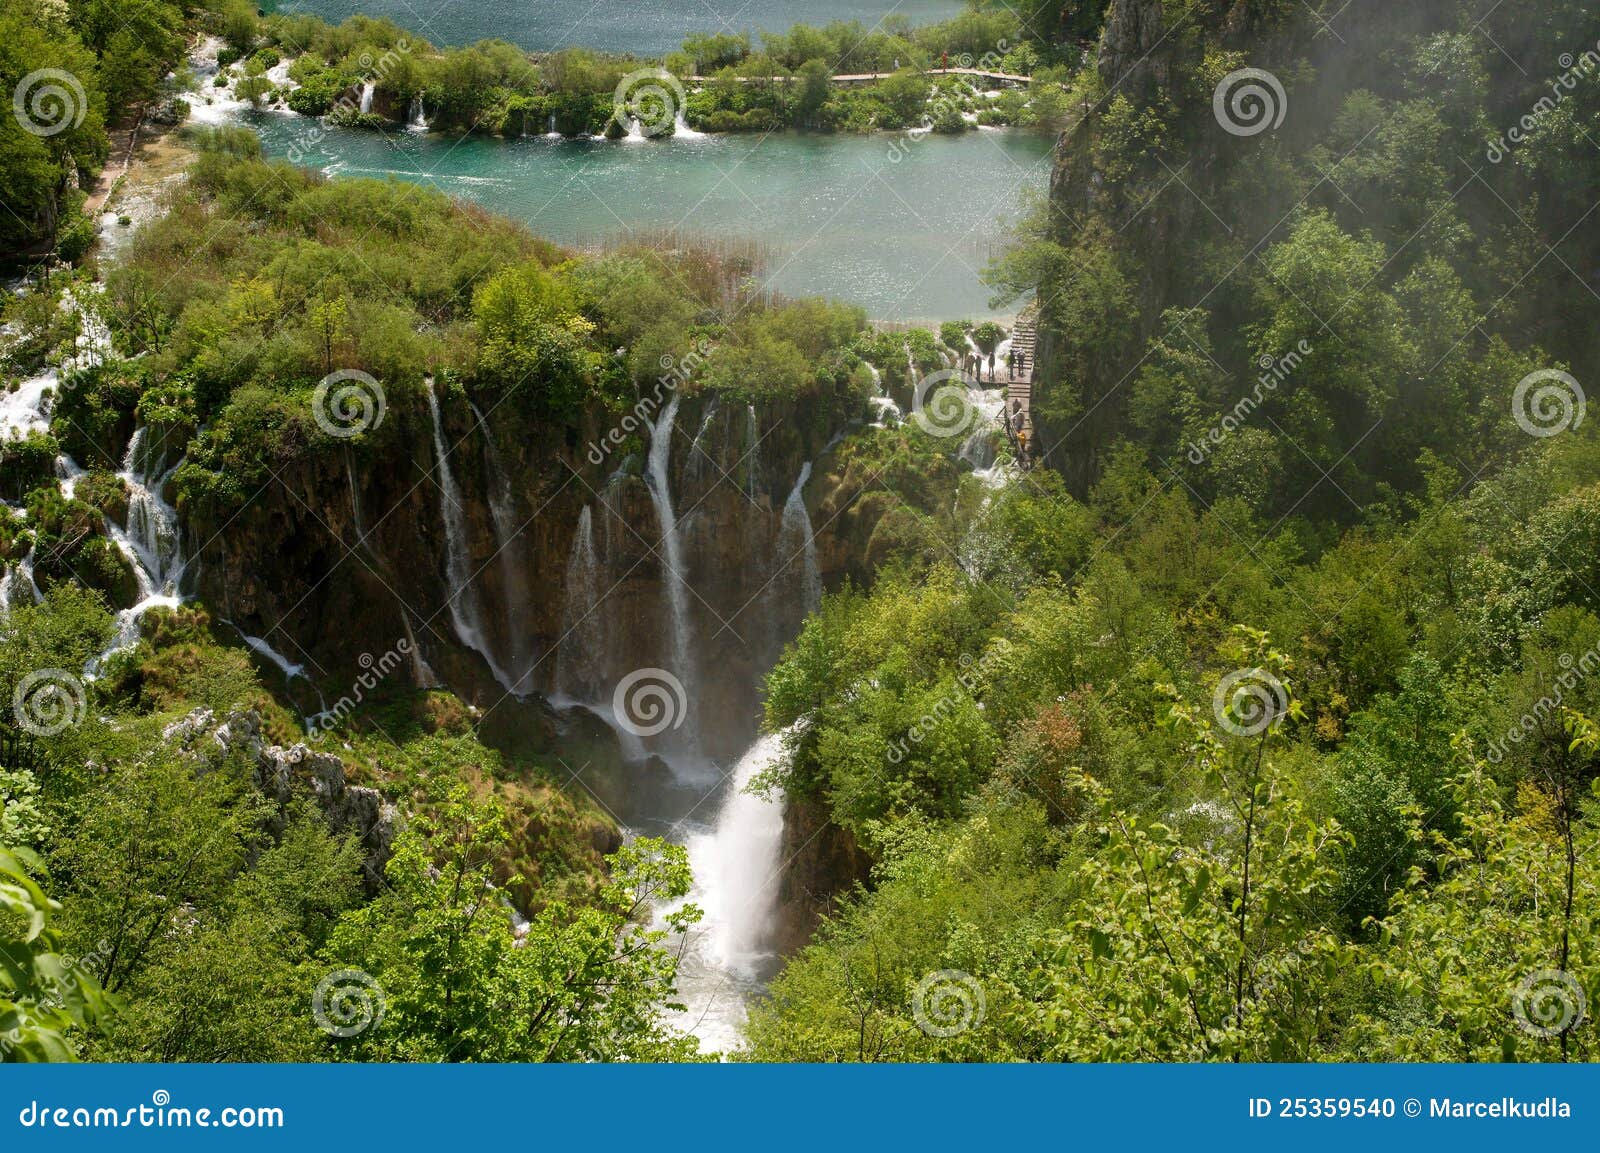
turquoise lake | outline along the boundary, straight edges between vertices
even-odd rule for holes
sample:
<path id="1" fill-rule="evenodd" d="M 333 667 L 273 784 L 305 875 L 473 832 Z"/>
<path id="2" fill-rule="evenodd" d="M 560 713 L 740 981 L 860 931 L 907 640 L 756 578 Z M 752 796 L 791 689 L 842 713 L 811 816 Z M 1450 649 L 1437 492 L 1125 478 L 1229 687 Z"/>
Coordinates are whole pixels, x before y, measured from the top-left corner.
<path id="1" fill-rule="evenodd" d="M 336 24 L 354 13 L 387 18 L 438 45 L 459 45 L 483 39 L 505 39 L 537 52 L 578 45 L 613 52 L 657 56 L 676 48 L 690 33 L 784 31 L 796 23 L 825 24 L 834 20 L 857 20 L 870 28 L 891 13 L 922 25 L 950 17 L 963 9 L 960 0 L 709 0 L 418 0 L 279 0 L 276 11 L 311 13 Z"/>
<path id="2" fill-rule="evenodd" d="M 994 309 L 979 274 L 1004 245 L 1030 189 L 1042 189 L 1049 173 L 1049 138 L 1018 131 L 982 130 L 955 136 L 756 134 L 623 141 L 489 138 L 320 128 L 314 120 L 278 113 L 250 112 L 242 118 L 261 133 L 268 154 L 282 157 L 294 149 L 301 163 L 333 175 L 392 177 L 424 183 L 527 223 L 533 231 L 560 243 L 596 247 L 615 237 L 673 230 L 690 239 L 758 242 L 767 257 L 763 285 L 786 295 L 827 295 L 860 304 L 877 320 L 912 321 L 985 317 L 1014 311 L 1014 306 Z"/>

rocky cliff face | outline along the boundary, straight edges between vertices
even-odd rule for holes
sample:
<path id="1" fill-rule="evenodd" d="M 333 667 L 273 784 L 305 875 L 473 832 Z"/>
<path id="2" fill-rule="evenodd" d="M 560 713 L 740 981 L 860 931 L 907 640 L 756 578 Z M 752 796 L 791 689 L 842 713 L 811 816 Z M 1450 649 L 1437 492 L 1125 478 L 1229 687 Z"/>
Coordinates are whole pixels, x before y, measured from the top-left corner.
<path id="1" fill-rule="evenodd" d="M 219 719 L 210 709 L 199 709 L 164 729 L 163 738 L 201 761 L 240 752 L 253 767 L 254 784 L 279 810 L 267 825 L 274 836 L 284 832 L 289 805 L 296 794 L 313 796 L 334 831 L 354 833 L 363 851 L 363 870 L 368 889 L 375 892 L 390 856 L 395 829 L 395 809 L 375 789 L 347 784 L 344 762 L 336 756 L 315 752 L 300 743 L 287 748 L 266 744 L 261 731 L 261 716 L 253 711 L 237 711 Z"/>
<path id="2" fill-rule="evenodd" d="M 491 409 L 480 416 L 464 393 L 438 387 L 439 424 L 460 513 L 453 543 L 429 408 L 392 397 L 384 448 L 328 452 L 282 474 L 226 523 L 187 525 L 188 538 L 201 544 L 196 591 L 246 634 L 260 636 L 308 673 L 331 701 L 380 655 L 416 642 L 404 675 L 447 685 L 470 703 L 517 712 L 517 698 L 559 697 L 598 703 L 632 669 L 674 666 L 667 546 L 650 480 L 648 424 L 607 452 L 611 424 L 594 415 L 575 428 L 541 425 Z M 793 404 L 755 405 L 701 394 L 679 402 L 665 472 L 677 526 L 683 598 L 700 675 L 693 680 L 709 751 L 734 756 L 759 716 L 758 682 L 806 614 L 806 551 L 791 501 L 803 467 L 814 464 L 801 498 L 822 583 L 864 576 L 878 511 L 829 470 L 828 447 L 840 433 Z M 547 738 L 553 731 L 547 714 L 524 725 L 523 737 Z M 469 575 L 453 614 L 448 602 L 460 571 Z M 478 627 L 476 646 L 457 624 L 461 614 Z M 655 422 L 664 404 L 641 410 Z"/>

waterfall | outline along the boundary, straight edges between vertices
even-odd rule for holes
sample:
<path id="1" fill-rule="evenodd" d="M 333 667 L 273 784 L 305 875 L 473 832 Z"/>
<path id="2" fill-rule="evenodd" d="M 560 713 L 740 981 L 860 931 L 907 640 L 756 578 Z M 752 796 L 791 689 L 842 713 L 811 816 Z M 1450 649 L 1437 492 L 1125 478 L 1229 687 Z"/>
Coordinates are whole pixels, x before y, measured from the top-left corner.
<path id="1" fill-rule="evenodd" d="M 125 540 L 135 555 L 135 564 L 147 578 L 152 592 L 177 583 L 182 571 L 177 512 L 159 495 L 172 471 L 152 480 L 150 475 L 162 462 L 162 453 L 148 448 L 148 429 L 141 425 L 130 440 L 119 476 L 128 490 L 129 500 Z"/>
<path id="2" fill-rule="evenodd" d="M 605 620 L 597 605 L 603 591 L 603 574 L 595 547 L 592 511 L 586 505 L 580 514 L 565 574 L 565 596 L 562 621 L 562 637 L 557 656 L 556 684 L 559 695 L 580 701 L 596 701 L 607 678 Z"/>
<path id="3" fill-rule="evenodd" d="M 422 96 L 419 92 L 413 98 L 410 105 L 408 117 L 408 128 L 414 131 L 424 132 L 428 130 L 429 125 L 425 115 L 425 110 Z"/>
<path id="4" fill-rule="evenodd" d="M 716 462 L 712 455 L 702 447 L 707 436 L 719 411 L 718 398 L 713 397 L 706 407 L 706 411 L 700 426 L 693 439 L 686 463 L 685 474 L 696 481 L 704 479 L 708 475 L 708 471 Z"/>
<path id="5" fill-rule="evenodd" d="M 549 113 L 547 120 L 547 127 L 546 136 L 558 136 L 562 135 L 557 131 L 557 119 L 555 113 Z"/>
<path id="6" fill-rule="evenodd" d="M 687 585 L 681 538 L 670 495 L 669 470 L 673 428 L 682 396 L 676 392 L 653 426 L 648 458 L 647 484 L 657 515 L 661 536 L 662 562 L 670 616 L 673 670 L 679 678 L 689 702 L 689 712 L 692 717 L 696 703 L 694 690 L 692 631 L 687 600 Z M 692 723 L 686 723 L 685 727 L 692 745 Z"/>
<path id="7" fill-rule="evenodd" d="M 799 584 L 804 615 L 815 612 L 821 602 L 821 584 L 813 528 L 804 499 L 804 490 L 812 471 L 812 463 L 806 461 L 785 504 L 781 517 L 778 564 L 785 569 L 799 557 L 803 561 Z"/>
<path id="8" fill-rule="evenodd" d="M 26 556 L 17 562 L 0 577 L 0 616 L 7 615 L 20 594 L 26 593 L 29 603 L 35 604 L 44 599 L 34 577 L 36 548 L 31 548 Z"/>
<path id="9" fill-rule="evenodd" d="M 729 789 L 712 826 L 691 833 L 685 840 L 695 884 L 688 899 L 701 907 L 705 918 L 689 931 L 678 975 L 679 995 L 687 1007 L 679 1023 L 696 1034 L 708 1049 L 730 1050 L 739 1043 L 746 999 L 756 994 L 777 963 L 773 942 L 782 865 L 783 803 L 744 791 L 753 779 L 783 757 L 787 731 L 759 738 L 736 763 Z"/>
<path id="10" fill-rule="evenodd" d="M 760 474 L 760 465 L 759 448 L 760 444 L 759 425 L 756 409 L 753 404 L 747 406 L 746 432 L 748 465 L 747 470 L 746 494 L 753 502 L 759 490 Z"/>
<path id="11" fill-rule="evenodd" d="M 964 441 L 957 454 L 959 460 L 972 466 L 974 472 L 983 472 L 992 467 L 995 457 L 992 428 L 979 425 Z"/>
<path id="12" fill-rule="evenodd" d="M 356 544 L 358 548 L 365 547 L 367 534 L 364 525 L 364 517 L 360 497 L 360 489 L 354 472 L 351 451 L 346 447 L 344 454 L 344 462 L 351 503 L 352 525 L 355 530 L 357 538 Z"/>
<path id="13" fill-rule="evenodd" d="M 527 645 L 532 629 L 532 610 L 528 601 L 530 582 L 527 578 L 519 549 L 521 525 L 517 521 L 511 480 L 501 458 L 485 416 L 475 403 L 469 400 L 485 449 L 486 488 L 492 521 L 495 529 L 498 561 L 502 577 L 507 634 L 510 644 L 510 663 L 519 673 L 519 685 L 531 675 L 534 663 Z"/>
<path id="14" fill-rule="evenodd" d="M 455 632 L 460 640 L 483 657 L 498 683 L 508 692 L 517 694 L 514 682 L 498 664 L 489 645 L 483 622 L 480 601 L 473 583 L 474 574 L 468 546 L 468 528 L 461 494 L 449 462 L 449 453 L 444 439 L 440 409 L 431 375 L 425 381 L 427 398 L 432 424 L 432 434 L 441 499 L 441 514 L 444 524 L 447 546 L 447 604 Z"/>
<path id="15" fill-rule="evenodd" d="M 402 606 L 401 615 L 406 637 L 412 657 L 414 683 L 420 688 L 429 689 L 440 687 L 442 683 L 428 664 L 418 643 L 410 614 Z"/>
<path id="16" fill-rule="evenodd" d="M 131 565 L 137 582 L 139 601 L 116 615 L 117 633 L 111 644 L 87 664 L 85 674 L 92 678 L 98 676 L 111 656 L 138 643 L 142 616 L 156 608 L 175 608 L 183 602 L 177 587 L 185 570 L 177 512 L 160 494 L 181 461 L 154 479 L 151 475 L 163 462 L 164 452 L 150 448 L 147 427 L 137 428 L 126 450 L 120 477 L 130 494 L 126 530 L 107 520 L 108 534 Z"/>
<path id="17" fill-rule="evenodd" d="M 360 100 L 359 112 L 363 115 L 371 114 L 372 105 L 376 84 L 370 80 L 363 84 Z"/>

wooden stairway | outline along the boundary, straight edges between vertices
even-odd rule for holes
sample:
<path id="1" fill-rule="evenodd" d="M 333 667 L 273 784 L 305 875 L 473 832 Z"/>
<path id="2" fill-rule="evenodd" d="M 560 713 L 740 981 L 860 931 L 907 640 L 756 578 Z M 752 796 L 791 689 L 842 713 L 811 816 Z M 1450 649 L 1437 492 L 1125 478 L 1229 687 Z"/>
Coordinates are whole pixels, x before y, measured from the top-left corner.
<path id="1" fill-rule="evenodd" d="M 1033 383 L 1036 371 L 1037 313 L 1031 308 L 1019 316 L 1013 329 L 1011 350 L 1013 357 L 1020 355 L 1025 359 L 1022 372 L 1013 372 L 1008 382 L 1005 413 L 1008 424 L 1008 435 L 1017 444 L 1019 460 L 1025 467 L 1030 463 L 1035 449 L 1035 431 L 1031 413 Z"/>

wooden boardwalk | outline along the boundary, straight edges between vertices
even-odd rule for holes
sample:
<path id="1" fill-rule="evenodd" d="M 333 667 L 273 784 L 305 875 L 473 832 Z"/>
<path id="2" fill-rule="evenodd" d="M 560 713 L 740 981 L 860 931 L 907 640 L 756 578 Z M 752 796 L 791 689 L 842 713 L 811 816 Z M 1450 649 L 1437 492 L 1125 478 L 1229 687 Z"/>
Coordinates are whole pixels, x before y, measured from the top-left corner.
<path id="1" fill-rule="evenodd" d="M 976 77 L 1001 83 L 1027 86 L 1031 80 L 1030 76 L 963 67 L 925 69 L 923 75 L 956 75 Z M 873 83 L 892 77 L 895 72 L 874 72 L 857 74 L 836 74 L 829 76 L 832 82 L 842 84 L 858 84 Z M 734 77 L 740 83 L 794 83 L 798 79 L 793 76 L 776 75 L 767 77 Z M 716 78 L 696 74 L 687 79 L 694 84 L 704 84 Z"/>

